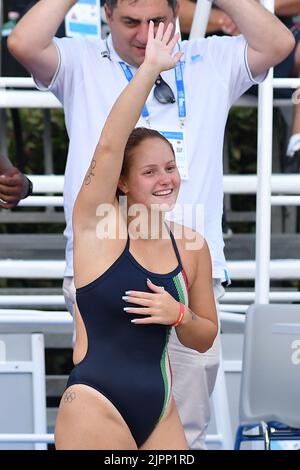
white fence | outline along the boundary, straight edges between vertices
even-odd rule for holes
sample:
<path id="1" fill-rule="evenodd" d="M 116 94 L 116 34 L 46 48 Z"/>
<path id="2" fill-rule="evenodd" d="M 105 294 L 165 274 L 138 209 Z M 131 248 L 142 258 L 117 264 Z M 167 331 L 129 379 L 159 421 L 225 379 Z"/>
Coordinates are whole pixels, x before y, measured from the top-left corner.
<path id="1" fill-rule="evenodd" d="M 230 194 L 257 194 L 256 261 L 232 261 L 228 263 L 232 279 L 241 280 L 256 280 L 256 292 L 228 292 L 223 300 L 231 304 L 222 306 L 221 323 L 242 326 L 245 317 L 236 312 L 244 312 L 247 304 L 256 301 L 262 303 L 300 300 L 300 292 L 269 292 L 269 279 L 300 279 L 300 259 L 286 260 L 270 260 L 270 233 L 271 205 L 300 205 L 300 175 L 271 175 L 273 88 L 297 88 L 300 84 L 300 79 L 274 79 L 271 72 L 264 84 L 260 87 L 259 102 L 258 153 L 258 175 L 224 176 L 224 192 Z M 66 331 L 72 330 L 72 318 L 65 312 L 51 312 L 17 308 L 0 310 L 0 325 L 7 330 L 31 332 L 33 327 L 43 332 L 61 330 Z M 49 91 L 41 93 L 33 89 L 32 79 L 0 78 L 0 109 L 25 107 L 46 109 L 62 107 Z M 17 260 L 5 259 L 0 261 L 0 277 L 11 278 L 44 279 L 57 279 L 63 277 L 64 262 L 49 260 Z M 34 195 L 21 203 L 22 206 L 31 207 L 62 207 L 63 176 L 30 176 L 34 184 Z M 0 300 L 0 305 L 5 305 L 9 302 L 16 307 L 24 304 L 28 307 L 34 305 L 46 307 L 57 305 L 63 306 L 62 296 L 15 296 L 14 300 L 4 295 Z M 42 432 L 38 426 L 33 434 L 0 435 L 0 442 L 53 442 L 53 436 Z M 273 10 L 273 0 L 264 0 L 263 4 Z M 206 8 L 205 18 L 207 19 L 210 3 L 205 1 L 203 8 Z M 24 90 L 10 90 L 11 87 L 27 88 Z M 217 436 L 211 436 L 212 440 L 222 440 Z M 233 368 L 240 368 L 240 364 L 233 364 Z M 217 403 L 222 404 L 222 396 Z M 37 401 L 37 407 L 42 402 Z M 39 356 L 43 352 L 39 349 Z"/>

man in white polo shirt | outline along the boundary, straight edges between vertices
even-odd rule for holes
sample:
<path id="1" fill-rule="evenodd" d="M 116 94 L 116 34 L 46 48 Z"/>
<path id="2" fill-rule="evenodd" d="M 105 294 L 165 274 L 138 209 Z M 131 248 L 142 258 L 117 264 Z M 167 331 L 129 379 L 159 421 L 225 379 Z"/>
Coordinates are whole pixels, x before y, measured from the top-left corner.
<path id="1" fill-rule="evenodd" d="M 269 68 L 282 60 L 294 46 L 293 36 L 281 23 L 254 0 L 215 0 L 216 4 L 234 20 L 243 36 L 201 39 L 181 43 L 180 48 L 184 54 L 178 68 L 163 73 L 150 94 L 138 125 L 152 127 L 164 133 L 175 145 L 182 182 L 178 203 L 179 209 L 173 214 L 173 218 L 202 232 L 207 240 L 212 256 L 214 281 L 217 298 L 221 282 L 228 280 L 224 256 L 221 224 L 223 195 L 222 184 L 222 153 L 224 130 L 229 109 L 233 102 L 255 82 L 262 80 Z M 64 201 L 67 225 L 65 235 L 67 239 L 65 291 L 72 307 L 73 298 L 70 288 L 73 274 L 72 261 L 72 230 L 71 219 L 73 205 L 88 167 L 105 120 L 115 100 L 144 59 L 149 20 L 153 20 L 155 24 L 175 22 L 178 11 L 177 0 L 107 0 L 105 8 L 111 34 L 106 42 L 81 39 L 53 39 L 56 31 L 68 10 L 75 4 L 76 0 L 42 0 L 28 12 L 15 29 L 9 40 L 10 52 L 32 73 L 40 89 L 50 89 L 64 106 L 66 125 L 70 141 L 65 177 Z M 190 447 L 194 449 L 204 448 L 205 430 L 209 420 L 209 396 L 214 386 L 219 360 L 218 341 L 208 353 L 201 355 L 180 345 L 174 334 L 169 350 L 174 376 L 174 394 Z M 186 203 L 193 207 L 191 216 L 181 209 Z M 202 227 L 201 208 L 204 222 Z"/>

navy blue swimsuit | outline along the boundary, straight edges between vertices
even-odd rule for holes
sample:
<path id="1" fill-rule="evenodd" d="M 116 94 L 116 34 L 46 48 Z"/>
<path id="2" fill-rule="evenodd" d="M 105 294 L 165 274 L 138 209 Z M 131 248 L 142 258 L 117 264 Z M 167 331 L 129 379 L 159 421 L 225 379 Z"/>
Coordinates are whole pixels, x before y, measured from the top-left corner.
<path id="1" fill-rule="evenodd" d="M 146 441 L 166 409 L 171 392 L 171 372 L 167 352 L 167 346 L 171 327 L 159 324 L 145 325 L 136 325 L 130 321 L 141 316 L 124 312 L 123 307 L 131 305 L 122 299 L 126 291 L 131 290 L 149 292 L 146 281 L 149 277 L 154 284 L 164 287 L 176 300 L 188 304 L 186 281 L 178 250 L 172 233 L 169 232 L 178 262 L 176 269 L 167 274 L 156 274 L 144 269 L 129 252 L 130 241 L 129 236 L 125 249 L 117 260 L 109 267 L 107 271 L 86 286 L 77 289 L 76 294 L 77 304 L 86 329 L 88 341 L 88 350 L 83 360 L 72 369 L 67 386 L 75 384 L 85 384 L 95 389 L 105 396 L 118 410 L 127 424 L 139 448 Z"/>

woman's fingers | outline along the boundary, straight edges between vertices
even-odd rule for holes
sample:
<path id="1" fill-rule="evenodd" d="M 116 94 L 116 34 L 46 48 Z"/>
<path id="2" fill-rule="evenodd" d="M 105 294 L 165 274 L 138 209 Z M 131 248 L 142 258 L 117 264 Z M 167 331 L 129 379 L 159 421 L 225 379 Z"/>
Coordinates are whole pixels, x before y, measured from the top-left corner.
<path id="1" fill-rule="evenodd" d="M 155 39 L 157 39 L 161 41 L 162 41 L 164 34 L 164 23 L 162 22 L 160 22 L 158 27 L 157 30 L 155 37 Z"/>
<path id="2" fill-rule="evenodd" d="M 164 291 L 164 287 L 160 286 L 159 286 L 155 284 L 149 279 L 147 279 L 147 284 L 148 286 L 154 293 L 159 294 L 163 293 Z"/>
<path id="3" fill-rule="evenodd" d="M 154 38 L 154 23 L 151 19 L 149 23 L 148 36 L 148 42 L 149 40 Z"/>
<path id="4" fill-rule="evenodd" d="M 141 298 L 150 299 L 148 300 L 154 299 L 154 295 L 155 294 L 142 291 L 127 291 L 126 290 L 125 295 L 130 297 L 130 298 L 134 297 Z"/>
<path id="5" fill-rule="evenodd" d="M 152 62 L 156 64 L 160 64 L 165 67 L 166 70 L 170 68 L 175 66 L 180 59 L 181 55 L 177 54 L 173 56 L 172 52 L 174 47 L 178 41 L 180 34 L 178 33 L 172 37 L 174 27 L 173 23 L 169 23 L 165 29 L 166 24 L 161 21 L 156 29 L 153 22 L 154 21 L 149 21 L 148 36 L 148 41 L 146 53 L 147 58 Z"/>
<path id="6" fill-rule="evenodd" d="M 166 45 L 168 44 L 171 37 L 172 33 L 174 27 L 172 23 L 170 23 L 167 27 L 164 33 L 162 38 L 162 42 Z"/>
<path id="7" fill-rule="evenodd" d="M 136 325 L 142 324 L 140 325 L 154 324 L 158 324 L 158 323 L 162 324 L 161 319 L 156 317 L 147 317 L 149 318 L 137 319 L 132 319 L 131 322 Z"/>
<path id="8" fill-rule="evenodd" d="M 176 33 L 170 41 L 168 45 L 169 49 L 172 50 L 174 48 L 178 41 L 180 36 L 180 33 Z"/>
<path id="9" fill-rule="evenodd" d="M 152 305 L 152 300 L 143 298 L 138 298 L 126 296 L 123 296 L 122 299 L 126 302 L 133 304 L 140 305 L 146 307 L 148 307 Z"/>
<path id="10" fill-rule="evenodd" d="M 128 307 L 124 307 L 123 310 L 128 313 L 143 315 L 151 315 L 156 313 L 157 312 L 153 310 L 148 308 L 144 308 Z"/>
<path id="11" fill-rule="evenodd" d="M 183 54 L 182 52 L 177 52 L 174 56 L 174 60 L 176 65 L 180 60 L 183 55 Z"/>

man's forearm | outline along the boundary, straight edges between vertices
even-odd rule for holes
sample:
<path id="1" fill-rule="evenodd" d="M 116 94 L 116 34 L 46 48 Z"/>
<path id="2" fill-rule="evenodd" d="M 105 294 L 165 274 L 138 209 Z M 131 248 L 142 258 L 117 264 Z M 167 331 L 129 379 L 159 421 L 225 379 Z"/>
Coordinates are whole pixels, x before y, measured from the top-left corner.
<path id="1" fill-rule="evenodd" d="M 180 29 L 182 33 L 184 33 L 189 34 L 191 29 L 192 24 L 195 11 L 197 5 L 190 0 L 180 0 L 179 4 L 180 6 L 179 13 Z"/>
<path id="2" fill-rule="evenodd" d="M 287 33 L 285 27 L 275 16 L 262 6 L 255 0 L 215 0 L 215 5 L 219 6 L 235 23 L 246 39 L 251 48 L 258 52 L 264 53 L 269 50 L 274 50 L 279 49 Z"/>
<path id="3" fill-rule="evenodd" d="M 8 157 L 4 156 L 5 155 L 0 155 L 0 175 L 4 173 L 8 170 L 12 168 L 13 166 Z"/>
<path id="4" fill-rule="evenodd" d="M 191 1 L 193 0 L 181 0 L 180 3 L 179 17 L 180 21 L 180 28 L 182 33 L 189 34 L 191 29 L 196 7 L 196 4 Z M 210 13 L 209 20 L 207 26 L 206 33 L 212 33 L 222 31 L 227 32 L 222 28 L 224 27 L 225 17 L 228 18 L 222 10 L 216 8 L 212 8 Z"/>
<path id="5" fill-rule="evenodd" d="M 43 49 L 49 45 L 55 35 L 58 28 L 64 19 L 66 14 L 72 6 L 76 4 L 78 0 L 40 0 L 37 4 L 32 7 L 27 13 L 18 23 L 14 29 L 11 38 L 13 41 L 13 36 L 18 37 L 22 36 L 22 40 L 26 41 L 26 46 L 28 47 L 32 44 L 34 48 Z"/>
<path id="6" fill-rule="evenodd" d="M 296 15 L 300 14 L 300 0 L 275 0 L 275 13 L 280 16 L 289 16 Z"/>
<path id="7" fill-rule="evenodd" d="M 220 10 L 213 8 L 211 10 L 209 19 L 206 31 L 206 33 L 212 33 L 220 31 L 222 28 L 221 19 L 221 15 L 225 15 Z"/>
<path id="8" fill-rule="evenodd" d="M 279 16 L 288 16 L 299 15 L 300 13 L 300 0 L 275 0 L 275 14 Z M 217 4 L 217 0 L 211 0 L 209 1 L 214 1 L 215 4 Z M 259 0 L 255 1 L 259 2 Z"/>

